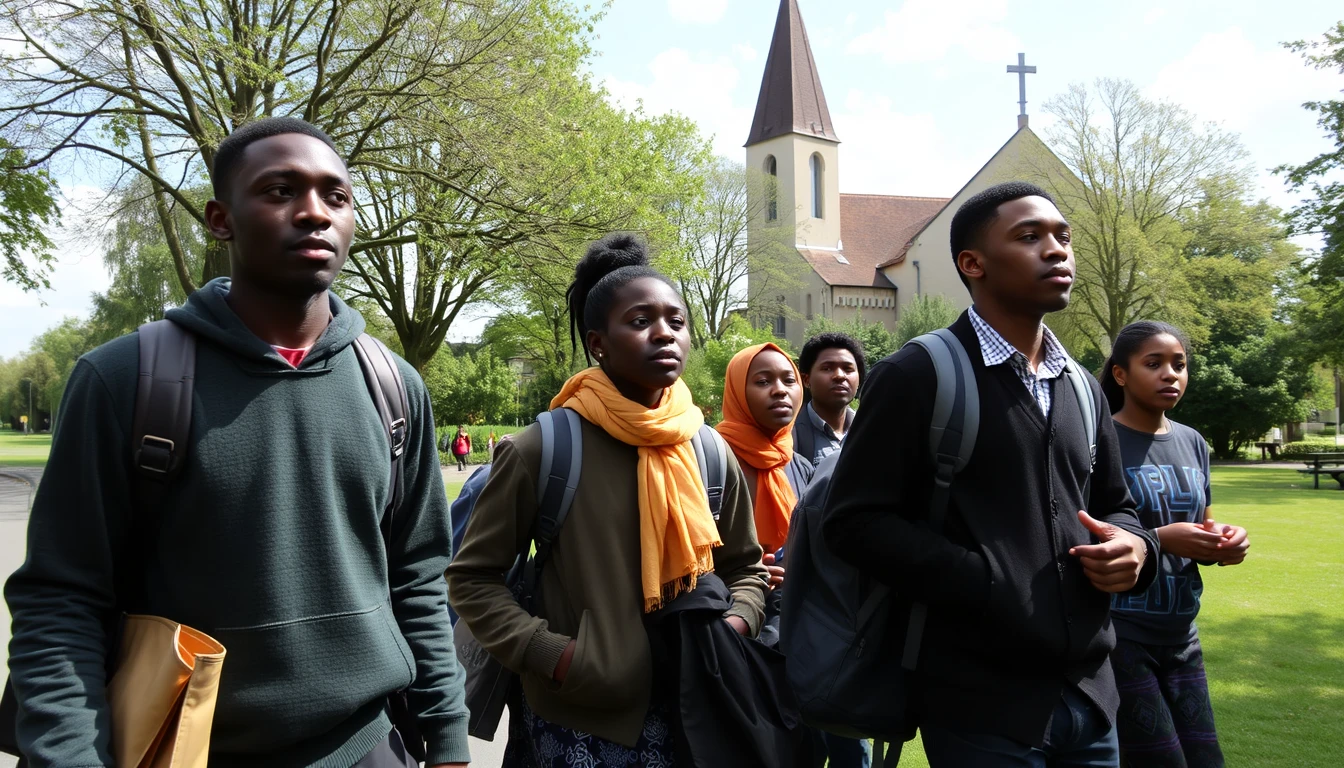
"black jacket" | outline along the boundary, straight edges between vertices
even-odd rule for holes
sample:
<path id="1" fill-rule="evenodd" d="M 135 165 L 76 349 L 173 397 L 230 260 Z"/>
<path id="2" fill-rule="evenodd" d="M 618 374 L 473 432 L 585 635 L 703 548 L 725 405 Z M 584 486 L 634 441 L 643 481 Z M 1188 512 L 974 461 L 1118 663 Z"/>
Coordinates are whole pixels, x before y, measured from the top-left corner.
<path id="1" fill-rule="evenodd" d="M 1052 381 L 1052 406 L 1048 420 L 1008 364 L 985 368 L 974 329 L 965 313 L 951 328 L 969 353 L 980 397 L 980 428 L 972 458 L 955 480 L 943 534 L 934 534 L 926 524 L 934 471 L 929 455 L 929 427 L 936 380 L 930 358 L 922 348 L 911 344 L 876 365 L 867 377 L 860 408 L 834 474 L 824 535 L 832 548 L 863 571 L 893 587 L 903 608 L 912 600 L 930 605 L 918 666 L 922 721 L 1006 736 L 1033 745 L 1043 744 L 1052 711 L 1066 683 L 1075 684 L 1113 720 L 1119 701 L 1108 659 L 1115 641 L 1109 615 L 1110 595 L 1093 588 L 1069 548 L 1094 541 L 1076 517 L 1079 508 L 1146 539 L 1149 553 L 1136 590 L 1141 591 L 1154 579 L 1157 540 L 1141 526 L 1124 482 L 1116 435 L 1097 383 L 1089 376 L 1097 401 L 1097 456 L 1089 500 L 1082 497 L 1090 458 L 1080 408 L 1071 386 L 1063 376 Z M 886 654 L 898 665 L 909 611 L 894 610 Z"/>
<path id="2" fill-rule="evenodd" d="M 803 725 L 785 677 L 784 658 L 779 652 L 738 634 L 723 618 L 730 604 L 730 594 L 721 579 L 712 573 L 700 577 L 696 589 L 683 594 L 646 619 L 657 677 L 655 688 L 664 699 L 676 702 L 680 757 L 691 756 L 687 764 L 700 768 L 723 766 L 767 766 L 782 768 L 802 768 L 820 764 L 812 754 L 813 734 Z"/>

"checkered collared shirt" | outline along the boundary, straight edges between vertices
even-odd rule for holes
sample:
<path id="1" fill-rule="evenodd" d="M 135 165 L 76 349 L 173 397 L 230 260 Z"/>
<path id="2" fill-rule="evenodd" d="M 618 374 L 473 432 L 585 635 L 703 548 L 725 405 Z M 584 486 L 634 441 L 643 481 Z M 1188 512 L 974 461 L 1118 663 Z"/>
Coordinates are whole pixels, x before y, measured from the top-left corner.
<path id="1" fill-rule="evenodd" d="M 973 307 L 968 311 L 971 321 L 977 335 L 985 366 L 990 367 L 1008 363 L 1019 379 L 1031 394 L 1045 416 L 1049 417 L 1052 401 L 1050 381 L 1063 375 L 1069 357 L 1062 345 L 1048 327 L 1043 327 L 1044 337 L 1044 359 L 1036 372 L 1032 371 L 1027 357 L 1008 342 L 980 316 Z"/>

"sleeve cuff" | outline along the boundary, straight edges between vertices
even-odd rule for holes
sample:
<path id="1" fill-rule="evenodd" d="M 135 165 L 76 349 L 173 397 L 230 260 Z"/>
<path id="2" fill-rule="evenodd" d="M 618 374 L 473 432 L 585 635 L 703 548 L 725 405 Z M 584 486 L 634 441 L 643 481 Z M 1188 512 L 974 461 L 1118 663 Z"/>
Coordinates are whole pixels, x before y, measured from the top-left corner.
<path id="1" fill-rule="evenodd" d="M 419 724 L 426 742 L 426 765 L 430 766 L 448 763 L 467 763 L 471 762 L 468 734 L 469 717 L 464 715 L 453 717 L 421 720 Z"/>
<path id="2" fill-rule="evenodd" d="M 735 616 L 743 619 L 749 627 L 750 637 L 754 638 L 758 637 L 761 629 L 762 615 L 759 611 L 754 610 L 739 603 L 735 602 L 724 614 L 725 618 L 729 616 Z"/>
<path id="3" fill-rule="evenodd" d="M 524 656 L 524 667 L 548 680 L 552 679 L 561 656 L 572 638 L 542 629 L 538 629 L 527 646 Z"/>

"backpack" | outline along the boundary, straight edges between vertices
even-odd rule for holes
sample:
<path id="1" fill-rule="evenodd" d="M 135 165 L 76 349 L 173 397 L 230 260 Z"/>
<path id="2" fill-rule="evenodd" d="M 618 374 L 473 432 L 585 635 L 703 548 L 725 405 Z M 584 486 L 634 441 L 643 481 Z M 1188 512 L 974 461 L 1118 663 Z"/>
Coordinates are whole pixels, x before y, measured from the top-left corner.
<path id="1" fill-rule="evenodd" d="M 131 434 L 133 504 L 143 512 L 160 509 L 171 485 L 185 465 L 192 413 L 197 342 L 195 335 L 167 319 L 144 324 L 139 329 L 139 372 Z M 409 404 L 402 376 L 390 351 L 381 342 L 364 333 L 353 344 L 367 387 L 389 436 L 392 495 L 381 522 L 381 530 L 390 556 L 393 519 L 400 509 L 403 493 L 403 455 L 407 441 Z M 406 699 L 405 690 L 388 696 L 390 715 L 410 754 L 422 762 L 426 757 L 425 746 Z M 6 686 L 0 706 L 0 748 L 18 755 L 16 734 L 17 700 L 10 681 Z"/>
<path id="2" fill-rule="evenodd" d="M 875 739 L 873 768 L 883 768 L 883 742 L 896 745 L 895 756 L 887 756 L 887 766 L 899 761 L 900 745 L 914 736 L 917 724 L 910 706 L 909 672 L 915 671 L 928 608 L 922 603 L 911 604 L 901 663 L 894 666 L 882 654 L 892 609 L 889 587 L 870 579 L 828 548 L 822 533 L 830 481 L 842 450 L 824 460 L 790 520 L 788 586 L 784 591 L 780 630 L 789 682 L 797 694 L 804 719 L 809 725 L 843 736 Z M 932 531 L 941 533 L 954 478 L 967 464 L 975 446 L 980 419 L 979 401 L 973 368 L 964 346 L 949 329 L 941 329 L 909 341 L 925 349 L 932 360 L 937 383 L 929 434 L 929 449 L 935 465 L 934 487 L 927 520 Z M 1082 411 L 1092 465 L 1096 459 L 1097 399 L 1080 366 L 1070 358 L 1064 370 Z M 1091 466 L 1084 487 L 1084 499 L 1090 494 Z"/>
<path id="3" fill-rule="evenodd" d="M 505 581 L 518 603 L 532 614 L 537 607 L 541 573 L 550 556 L 554 542 L 572 505 L 580 474 L 583 453 L 581 422 L 578 412 L 562 407 L 538 414 L 537 421 L 542 433 L 542 452 L 537 478 L 544 478 L 537 489 L 538 514 L 531 534 L 520 550 Z M 468 735 L 489 741 L 493 740 L 505 706 L 516 689 L 519 678 L 484 649 L 465 622 L 457 622 L 453 633 L 459 662 L 466 674 L 466 702 L 470 711 Z M 703 425 L 691 440 L 714 521 L 719 520 L 727 473 L 727 447 L 721 436 L 707 425 Z M 472 513 L 476 497 L 464 494 L 454 505 L 454 513 L 461 511 L 463 527 Z M 471 483 L 480 475 L 482 484 L 487 481 L 491 465 L 487 464 L 472 474 Z M 453 527 L 458 528 L 459 520 L 455 517 Z"/>

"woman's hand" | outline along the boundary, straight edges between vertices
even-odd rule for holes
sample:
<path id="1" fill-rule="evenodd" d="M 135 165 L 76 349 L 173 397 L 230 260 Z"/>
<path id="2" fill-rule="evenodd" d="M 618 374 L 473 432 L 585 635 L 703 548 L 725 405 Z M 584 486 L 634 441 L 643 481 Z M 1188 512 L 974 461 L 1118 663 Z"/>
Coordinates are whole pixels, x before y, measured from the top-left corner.
<path id="1" fill-rule="evenodd" d="M 1221 560 L 1219 546 L 1225 539 L 1221 531 L 1210 527 L 1212 520 L 1206 520 L 1204 525 L 1189 523 L 1175 523 L 1156 528 L 1162 551 L 1169 552 L 1178 556 L 1199 561 L 1212 561 Z"/>
<path id="2" fill-rule="evenodd" d="M 769 573 L 769 583 L 772 590 L 782 587 L 784 583 L 785 573 L 785 567 L 776 564 L 776 555 L 772 553 L 768 553 L 763 556 L 763 562 L 766 566 Z"/>
<path id="3" fill-rule="evenodd" d="M 1217 525 L 1211 519 L 1206 521 L 1205 525 L 1221 535 L 1224 539 L 1218 543 L 1218 553 L 1213 559 L 1217 561 L 1220 566 L 1236 565 L 1244 561 L 1250 546 L 1247 530 L 1241 527 L 1229 525 Z"/>
<path id="4" fill-rule="evenodd" d="M 559 659 L 553 672 L 553 678 L 556 683 L 564 683 L 573 660 L 576 648 L 576 640 L 571 639 L 563 651 Z"/>
<path id="5" fill-rule="evenodd" d="M 724 617 L 725 622 L 729 624 L 736 632 L 745 637 L 750 636 L 750 628 L 746 621 L 739 616 L 733 615 Z"/>

